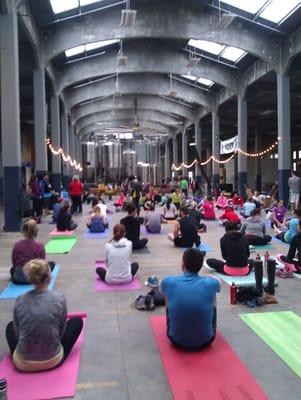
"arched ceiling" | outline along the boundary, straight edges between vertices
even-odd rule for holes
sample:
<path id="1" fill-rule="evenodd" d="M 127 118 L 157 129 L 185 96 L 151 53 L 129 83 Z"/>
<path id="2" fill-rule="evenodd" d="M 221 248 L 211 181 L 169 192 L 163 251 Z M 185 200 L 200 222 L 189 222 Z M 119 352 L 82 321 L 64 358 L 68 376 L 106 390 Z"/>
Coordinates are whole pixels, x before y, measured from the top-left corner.
<path id="1" fill-rule="evenodd" d="M 126 3 L 107 0 L 98 2 L 86 9 L 81 10 L 80 15 L 75 12 L 54 15 L 50 10 L 49 0 L 39 0 L 39 6 L 32 0 L 28 0 L 40 30 L 42 53 L 41 61 L 46 67 L 51 69 L 56 93 L 62 95 L 76 130 L 82 137 L 107 126 L 118 128 L 122 123 L 133 127 L 138 115 L 141 133 L 173 134 L 196 120 L 198 115 L 214 108 L 222 90 L 235 96 L 242 89 L 243 75 L 247 68 L 257 60 L 262 60 L 272 69 L 278 69 L 280 62 L 280 49 L 283 35 L 273 32 L 264 26 L 255 25 L 243 18 L 237 17 L 227 26 L 222 26 L 221 22 L 222 13 L 214 8 L 216 2 L 201 0 L 131 0 L 128 4 L 132 10 L 136 10 L 136 18 L 134 23 L 127 26 L 121 23 L 121 13 Z M 239 61 L 230 61 L 219 54 L 201 50 L 187 45 L 190 39 L 213 42 L 222 45 L 224 50 L 231 46 L 243 50 L 245 56 Z M 92 49 L 87 47 L 80 54 L 68 58 L 65 52 L 76 47 L 112 39 L 119 40 L 106 46 Z M 48 10 L 44 16 L 42 10 Z"/>

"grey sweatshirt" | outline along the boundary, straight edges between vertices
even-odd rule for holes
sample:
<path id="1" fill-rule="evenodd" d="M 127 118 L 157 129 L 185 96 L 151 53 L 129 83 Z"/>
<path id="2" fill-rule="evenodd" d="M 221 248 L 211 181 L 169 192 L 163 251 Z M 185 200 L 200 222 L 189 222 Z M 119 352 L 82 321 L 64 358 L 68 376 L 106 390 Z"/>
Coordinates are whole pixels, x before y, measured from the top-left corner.
<path id="1" fill-rule="evenodd" d="M 266 230 L 265 223 L 260 216 L 251 217 L 253 216 L 249 217 L 248 217 L 246 221 L 241 228 L 241 232 L 247 234 L 245 235 L 250 235 L 259 237 L 263 238 L 265 234 Z"/>

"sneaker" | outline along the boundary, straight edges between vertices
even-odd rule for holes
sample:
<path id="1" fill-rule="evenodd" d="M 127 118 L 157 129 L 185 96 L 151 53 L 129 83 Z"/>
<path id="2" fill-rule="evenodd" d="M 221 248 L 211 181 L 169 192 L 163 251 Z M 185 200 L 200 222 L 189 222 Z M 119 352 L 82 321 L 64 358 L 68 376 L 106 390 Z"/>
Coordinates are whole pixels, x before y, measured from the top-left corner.
<path id="1" fill-rule="evenodd" d="M 157 277 L 158 276 L 150 276 L 152 277 L 148 277 L 147 281 L 145 283 L 146 286 L 152 287 L 154 288 L 159 286 L 159 281 Z"/>
<path id="2" fill-rule="evenodd" d="M 292 272 L 291 271 L 281 270 L 276 272 L 276 276 L 282 278 L 294 278 L 294 276 Z"/>
<path id="3" fill-rule="evenodd" d="M 139 295 L 136 299 L 134 303 L 134 305 L 137 310 L 150 311 L 154 309 L 155 309 L 155 305 L 153 295 L 149 294 L 145 295 Z"/>

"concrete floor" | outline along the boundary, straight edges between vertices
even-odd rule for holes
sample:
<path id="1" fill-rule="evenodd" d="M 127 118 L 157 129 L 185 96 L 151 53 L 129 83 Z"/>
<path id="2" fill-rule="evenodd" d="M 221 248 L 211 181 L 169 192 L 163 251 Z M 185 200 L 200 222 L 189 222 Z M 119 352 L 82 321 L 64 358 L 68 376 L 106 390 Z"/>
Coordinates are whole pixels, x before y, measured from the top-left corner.
<path id="1" fill-rule="evenodd" d="M 172 398 L 149 322 L 149 315 L 164 313 L 164 309 L 160 308 L 151 313 L 136 311 L 131 305 L 137 294 L 148 291 L 143 287 L 140 291 L 126 292 L 94 292 L 94 260 L 103 258 L 106 239 L 90 239 L 82 238 L 89 208 L 85 205 L 84 216 L 74 218 L 79 225 L 77 232 L 78 241 L 70 253 L 65 255 L 54 255 L 50 257 L 62 267 L 56 282 L 56 289 L 64 293 L 67 299 L 69 311 L 84 311 L 88 313 L 88 318 L 81 358 L 76 399 L 135 400 L 167 400 Z M 229 286 L 223 283 L 221 292 L 218 296 L 218 328 L 253 375 L 271 400 L 300 400 L 301 381 L 238 317 L 239 313 L 254 312 L 243 306 L 229 304 Z M 164 234 L 149 237 L 149 254 L 135 252 L 132 258 L 140 264 L 139 279 L 143 283 L 146 277 L 154 274 L 160 277 L 170 274 L 180 273 L 182 251 L 173 247 Z M 270 305 L 256 311 L 292 310 L 301 316 L 301 279 L 280 279 L 277 291 L 278 305 Z M 10 259 L 11 249 L 15 241 L 21 238 L 20 234 L 2 233 L 0 237 L 0 291 L 5 287 L 9 278 Z M 0 300 L 0 357 L 7 351 L 4 332 L 6 324 L 12 317 L 14 300 Z M 215 222 L 208 222 L 208 232 L 202 235 L 202 241 L 214 247 L 215 251 L 207 255 L 211 257 L 220 257 L 219 240 L 224 230 Z M 47 223 L 48 219 L 40 225 L 39 240 L 47 243 L 48 233 L 54 226 Z M 114 213 L 110 219 L 110 228 L 121 219 L 124 213 Z M 287 251 L 287 245 L 277 244 L 272 254 Z M 163 225 L 166 233 L 172 230 L 172 225 Z"/>

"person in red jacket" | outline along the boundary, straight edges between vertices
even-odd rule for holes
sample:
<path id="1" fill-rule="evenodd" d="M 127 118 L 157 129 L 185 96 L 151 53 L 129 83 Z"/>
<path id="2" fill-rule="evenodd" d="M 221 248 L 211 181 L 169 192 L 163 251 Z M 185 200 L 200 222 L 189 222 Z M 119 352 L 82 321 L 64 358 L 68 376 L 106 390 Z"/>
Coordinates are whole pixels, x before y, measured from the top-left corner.
<path id="1" fill-rule="evenodd" d="M 234 208 L 234 209 L 241 208 L 243 207 L 244 201 L 242 197 L 236 192 L 234 192 L 232 198 L 232 204 Z"/>
<path id="2" fill-rule="evenodd" d="M 209 196 L 204 199 L 204 202 L 201 208 L 202 216 L 203 214 L 203 219 L 208 220 L 215 220 L 216 218 L 215 213 L 214 206 L 211 196 L 210 198 Z"/>
<path id="3" fill-rule="evenodd" d="M 224 225 L 226 221 L 227 222 L 232 222 L 237 225 L 237 229 L 239 229 L 241 224 L 240 218 L 235 212 L 233 209 L 234 208 L 229 206 L 227 207 L 226 207 L 223 214 L 219 217 L 220 221 L 222 221 Z"/>
<path id="4" fill-rule="evenodd" d="M 73 214 L 78 211 L 78 213 L 82 213 L 82 199 L 83 185 L 80 181 L 78 176 L 74 175 L 70 184 L 69 185 L 69 194 L 71 198 L 72 201 L 71 214 Z"/>

